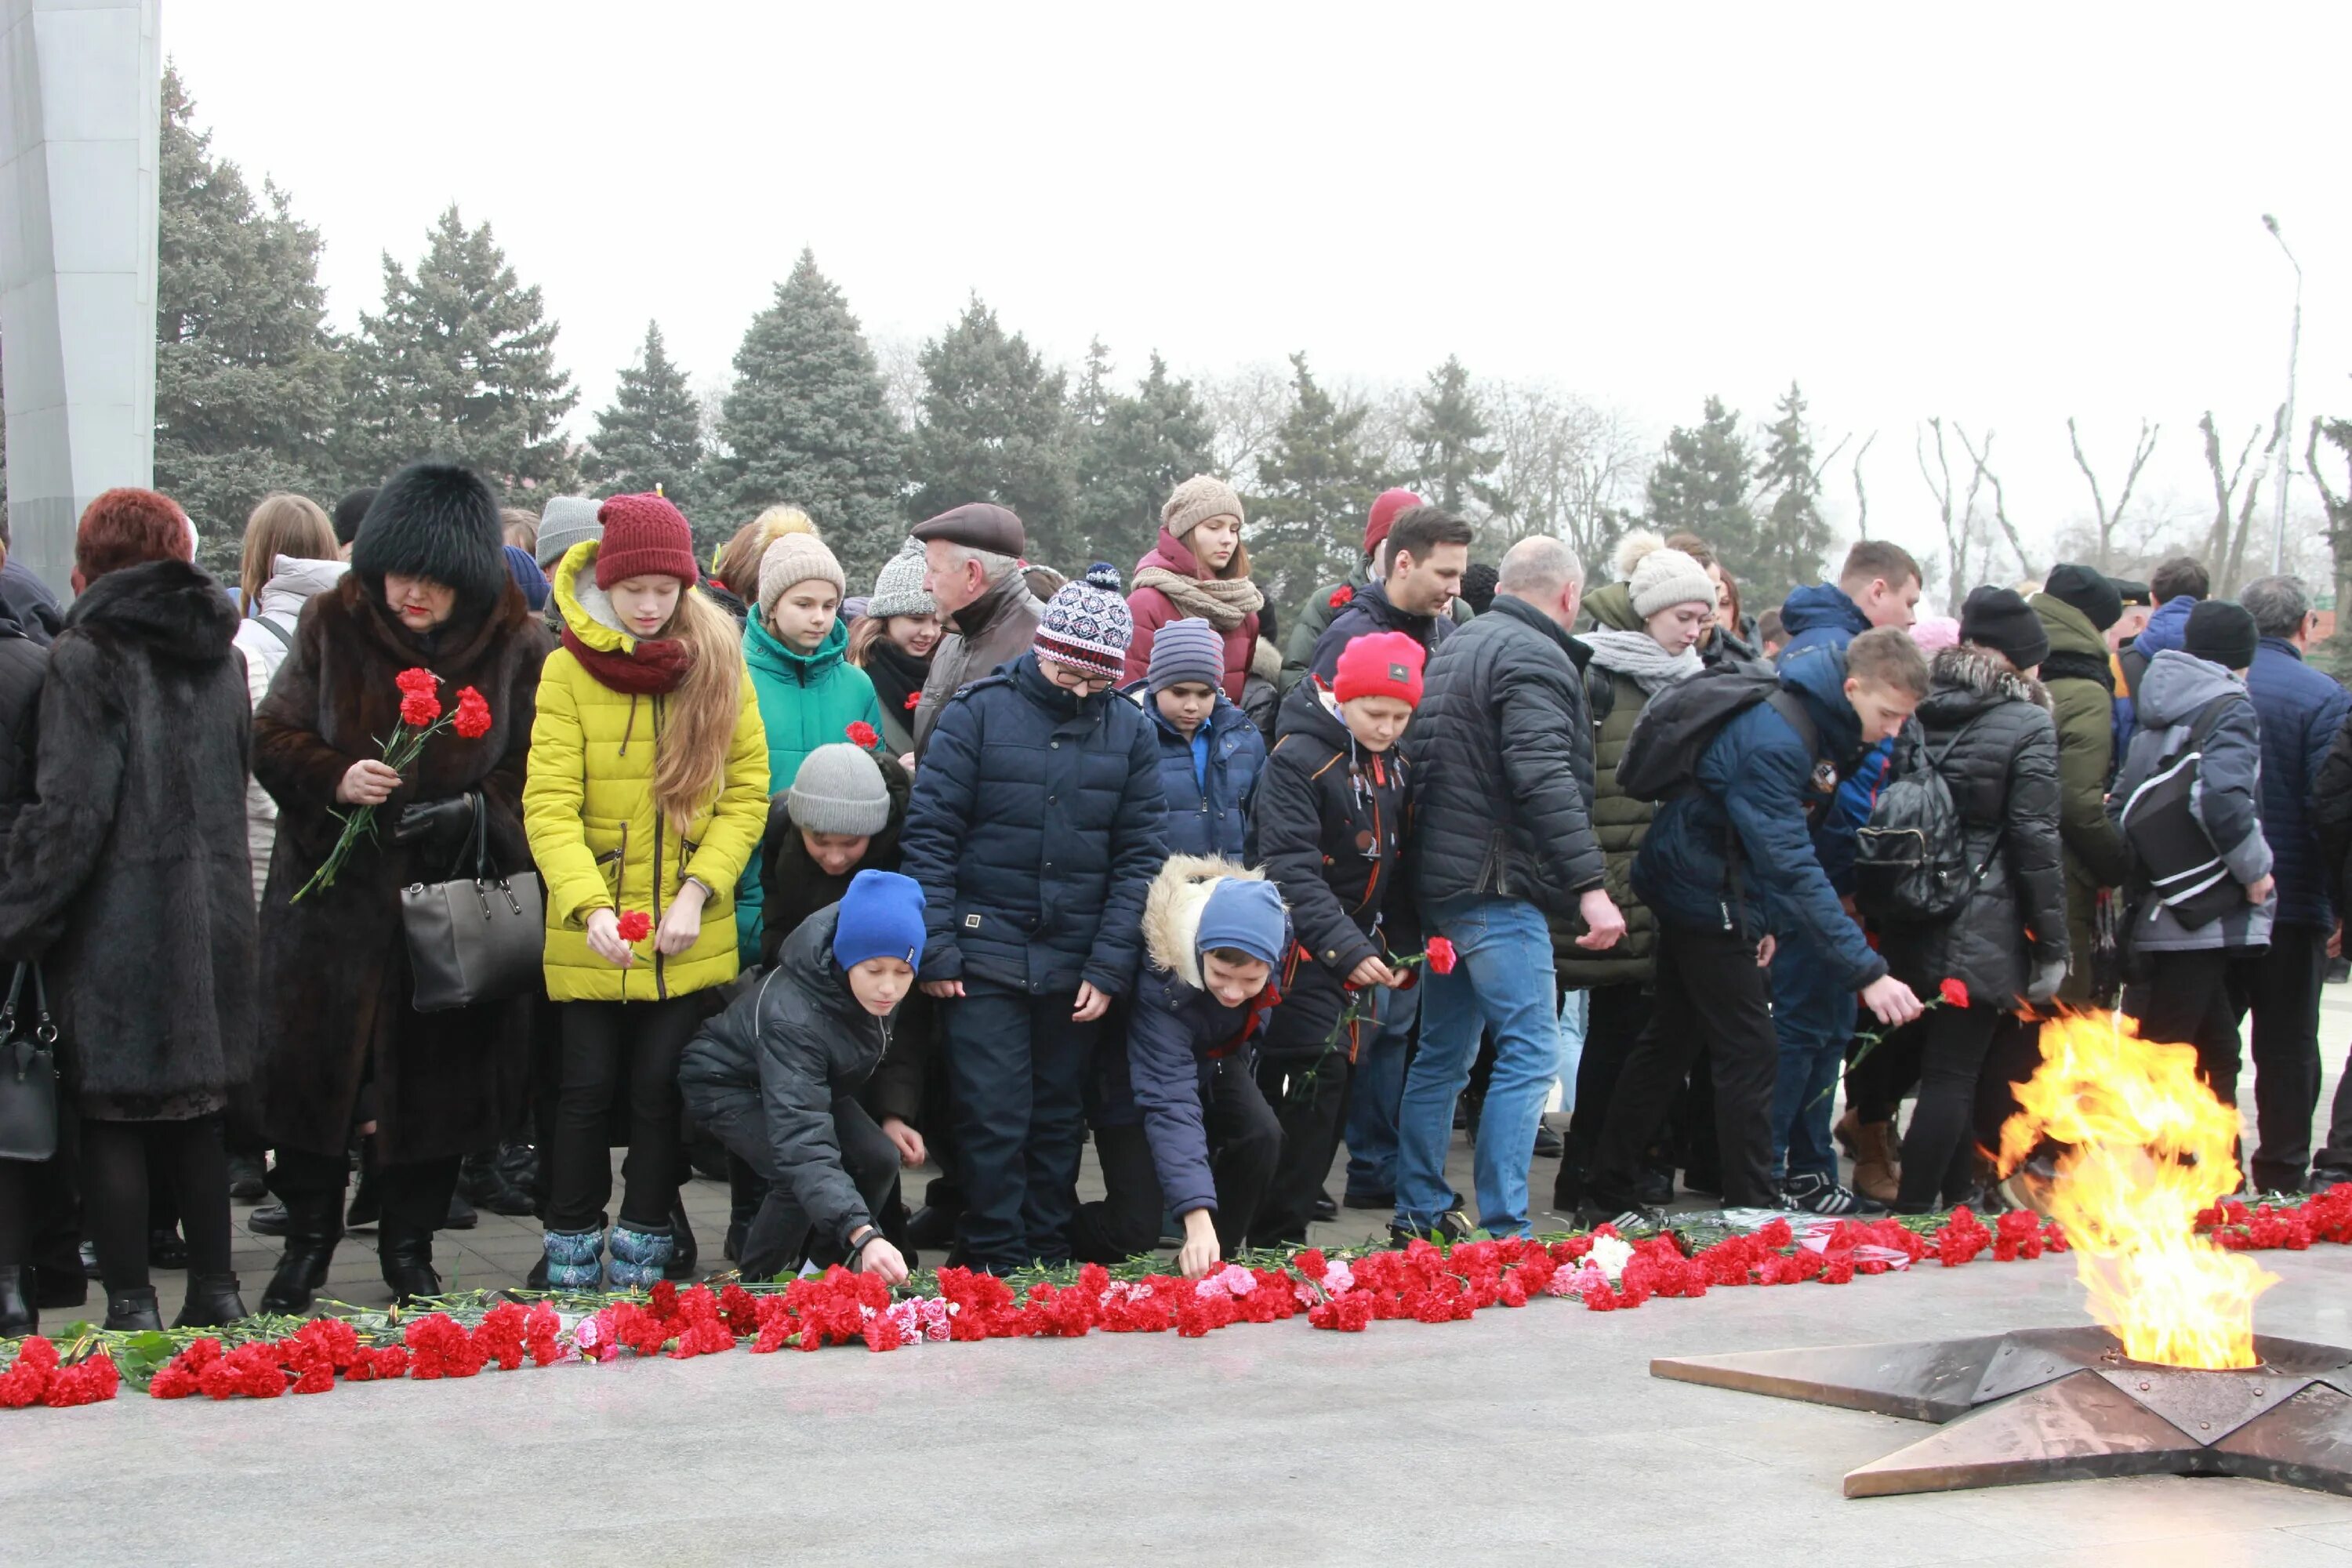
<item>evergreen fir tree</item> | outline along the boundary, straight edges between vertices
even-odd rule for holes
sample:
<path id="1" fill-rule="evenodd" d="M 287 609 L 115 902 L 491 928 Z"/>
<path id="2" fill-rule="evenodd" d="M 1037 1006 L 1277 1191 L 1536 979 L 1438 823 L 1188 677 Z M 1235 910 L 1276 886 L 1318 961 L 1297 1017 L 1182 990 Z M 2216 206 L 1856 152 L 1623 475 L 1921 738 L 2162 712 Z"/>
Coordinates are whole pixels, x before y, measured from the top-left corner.
<path id="1" fill-rule="evenodd" d="M 1807 405 L 1794 381 L 1777 406 L 1778 418 L 1766 433 L 1766 451 L 1757 475 L 1760 493 L 1771 495 L 1770 506 L 1761 521 L 1754 552 L 1744 559 L 1725 558 L 1741 585 L 1745 602 L 1777 605 L 1790 588 L 1822 581 L 1824 553 L 1832 542 L 1831 531 L 1820 510 L 1820 485 L 1814 468 L 1814 447 L 1805 418 Z"/>
<path id="2" fill-rule="evenodd" d="M 1712 395 L 1706 399 L 1701 426 L 1673 428 L 1647 479 L 1647 525 L 1665 536 L 1684 530 L 1698 535 L 1745 584 L 1756 555 L 1757 523 L 1749 505 L 1750 463 L 1746 439 L 1738 430 L 1738 416 Z"/>
<path id="3" fill-rule="evenodd" d="M 1255 578 L 1287 624 L 1310 595 L 1346 579 L 1360 558 L 1361 532 L 1372 501 L 1383 485 L 1383 475 L 1360 437 L 1368 409 L 1360 406 L 1343 409 L 1313 378 L 1304 352 L 1292 355 L 1296 400 L 1265 454 L 1257 458 L 1256 490 L 1247 534 Z"/>
<path id="4" fill-rule="evenodd" d="M 1077 513 L 1087 557 L 1111 561 L 1125 574 L 1157 539 L 1159 510 L 1177 484 L 1196 474 L 1213 471 L 1213 426 L 1190 380 L 1172 380 L 1164 361 L 1154 352 L 1149 373 L 1132 395 L 1108 393 L 1101 418 L 1092 426 L 1080 426 L 1076 448 Z"/>
<path id="5" fill-rule="evenodd" d="M 598 413 L 596 428 L 582 458 L 582 472 L 603 494 L 642 493 L 659 489 L 694 523 L 698 544 L 704 552 L 733 531 L 717 515 L 706 516 L 701 468 L 703 455 L 700 407 L 683 370 L 668 358 L 658 323 L 650 321 L 638 361 L 620 371 L 614 404 Z"/>
<path id="6" fill-rule="evenodd" d="M 994 312 L 975 295 L 957 322 L 923 348 L 919 360 L 926 381 L 911 464 L 917 486 L 908 512 L 918 520 L 968 501 L 991 500 L 1013 509 L 1024 522 L 1030 559 L 1076 576 L 1090 563 L 1078 559 L 1087 544 L 1076 525 L 1075 477 L 1063 372 L 1051 372 L 1021 334 L 1006 334 Z"/>
<path id="7" fill-rule="evenodd" d="M 858 592 L 903 542 L 907 529 L 900 509 L 907 437 L 890 411 L 876 357 L 841 290 L 819 271 L 812 251 L 804 249 L 769 307 L 753 319 L 733 360 L 736 380 L 723 401 L 718 430 L 726 452 L 712 462 L 730 524 L 739 526 L 767 506 L 783 501 L 806 510 Z"/>
<path id="8" fill-rule="evenodd" d="M 1474 501 L 1489 512 L 1504 509 L 1503 497 L 1485 479 L 1501 463 L 1501 449 L 1486 445 L 1492 433 L 1458 357 L 1452 356 L 1428 376 L 1428 388 L 1418 395 L 1415 415 L 1406 430 L 1417 463 L 1419 493 L 1451 513 L 1463 515 Z"/>
<path id="9" fill-rule="evenodd" d="M 409 461 L 434 456 L 474 468 L 518 505 L 578 488 L 578 464 L 558 424 L 578 401 L 568 376 L 554 363 L 558 323 L 544 319 L 541 289 L 522 287 L 486 224 L 467 230 L 454 203 L 437 220 L 413 277 L 386 254 L 383 313 L 363 316 L 353 354 L 353 397 L 341 437 L 348 479 L 371 484 Z"/>
<path id="10" fill-rule="evenodd" d="M 1114 394 L 1108 382 L 1113 369 L 1108 346 L 1097 336 L 1090 341 L 1083 369 L 1070 402 L 1073 423 L 1081 432 L 1099 427 L 1106 417 Z"/>
<path id="11" fill-rule="evenodd" d="M 260 203 L 236 164 L 212 156 L 208 133 L 194 128 L 193 102 L 174 68 L 163 75 L 160 142 L 154 473 L 156 486 L 177 500 L 197 524 L 207 564 L 219 571 L 237 561 L 247 515 L 261 496 L 279 489 L 305 492 L 331 505 L 337 483 L 327 447 L 339 393 L 339 350 L 325 323 L 326 297 L 316 273 L 321 247 L 318 231 L 291 216 L 288 195 L 265 181 Z"/>

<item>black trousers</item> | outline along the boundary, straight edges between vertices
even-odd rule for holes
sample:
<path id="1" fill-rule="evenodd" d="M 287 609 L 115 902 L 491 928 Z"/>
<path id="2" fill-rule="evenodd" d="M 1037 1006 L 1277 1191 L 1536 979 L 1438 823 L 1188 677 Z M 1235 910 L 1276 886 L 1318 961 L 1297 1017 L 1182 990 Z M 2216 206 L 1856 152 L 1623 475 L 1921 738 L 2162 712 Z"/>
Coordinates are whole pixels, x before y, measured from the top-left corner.
<path id="1" fill-rule="evenodd" d="M 575 1233 L 597 1227 L 611 1193 L 609 1117 L 618 1099 L 626 1095 L 630 1147 L 623 1164 L 624 1194 L 618 1219 L 635 1230 L 667 1234 L 683 1168 L 682 1107 L 676 1078 L 683 1047 L 704 1018 L 707 998 L 689 995 L 640 1003 L 576 1002 L 562 1005 L 562 1037 L 546 1226 Z"/>
<path id="2" fill-rule="evenodd" d="M 1076 1185 L 1085 1139 L 1084 1095 L 1101 1022 L 1074 1022 L 1075 994 L 1039 995 L 991 981 L 966 976 L 964 997 L 941 1003 L 935 1011 L 953 1096 L 956 1172 L 967 1203 L 959 1224 L 957 1260 L 997 1273 L 1012 1272 L 1035 1260 L 1059 1264 L 1069 1257 L 1069 1226 L 1076 1205 Z"/>
<path id="3" fill-rule="evenodd" d="M 1218 1063 L 1210 1079 L 1203 1109 L 1216 1202 L 1214 1224 L 1223 1255 L 1230 1258 L 1261 1236 L 1263 1205 L 1281 1154 L 1284 1130 L 1254 1077 L 1238 1062 L 1229 1058 Z M 1164 1198 L 1145 1128 L 1132 1125 L 1097 1129 L 1095 1141 L 1106 1184 L 1106 1198 L 1080 1205 L 1072 1225 L 1072 1258 L 1111 1265 L 1156 1250 Z"/>
<path id="4" fill-rule="evenodd" d="M 151 1218 L 151 1179 L 159 1173 L 176 1199 L 192 1274 L 226 1274 L 231 1270 L 226 1161 L 221 1118 L 217 1114 L 185 1121 L 114 1121 L 86 1119 L 80 1122 L 80 1167 L 84 1227 L 97 1252 L 102 1279 L 110 1296 L 150 1286 L 148 1251 Z"/>
<path id="5" fill-rule="evenodd" d="M 756 1093 L 744 1092 L 697 1107 L 699 1123 L 763 1180 L 765 1192 L 747 1227 L 738 1268 L 745 1279 L 769 1279 L 794 1267 L 805 1256 L 821 1266 L 843 1260 L 844 1237 L 812 1235 L 812 1222 L 777 1164 L 762 1103 Z M 836 1094 L 832 1102 L 834 1130 L 842 1168 L 860 1194 L 869 1219 L 878 1224 L 899 1173 L 898 1150 L 853 1094 Z"/>
<path id="6" fill-rule="evenodd" d="M 2241 1018 L 2252 1011 L 2251 1053 L 2255 1071 L 2254 1091 L 2259 1140 L 2251 1167 L 2257 1188 L 2295 1192 L 2303 1186 L 2311 1160 L 2311 1136 L 2322 1075 L 2318 1037 L 2318 1012 L 2327 963 L 2326 949 L 2331 930 L 2316 925 L 2281 922 L 2274 927 L 2268 950 L 2234 957 L 2230 967 L 2231 1005 Z"/>
<path id="7" fill-rule="evenodd" d="M 1554 1195 L 1555 1206 L 1571 1211 L 1580 1200 L 1624 1067 L 1631 1058 L 1654 1008 L 1654 996 L 1639 982 L 1593 986 L 1588 993 L 1586 1034 L 1574 1085 L 1574 1101 Z"/>
<path id="8" fill-rule="evenodd" d="M 1996 1007 L 1944 1005 L 1932 1010 L 1902 1032 L 1916 1034 L 1920 1066 L 1918 1103 L 1902 1144 L 1898 1210 L 1921 1213 L 1967 1200 L 1974 1185 L 1979 1083 L 1995 1040 L 2031 1033 L 2032 1028 Z"/>
<path id="9" fill-rule="evenodd" d="M 430 1160 L 374 1167 L 371 1181 L 380 1204 L 379 1248 L 404 1233 L 429 1235 L 446 1221 L 463 1157 L 451 1155 Z M 348 1155 L 280 1148 L 267 1178 L 270 1191 L 282 1201 L 332 1194 L 338 1205 L 350 1176 Z"/>
<path id="10" fill-rule="evenodd" d="M 2191 1045 L 2197 1052 L 2199 1074 L 2223 1104 L 2235 1106 L 2242 1056 L 2237 1011 L 2231 995 L 2231 955 L 2222 949 L 2152 953 L 2148 980 L 2126 985 L 2121 1009 L 2137 1021 L 2142 1039 Z"/>
<path id="11" fill-rule="evenodd" d="M 1779 1062 L 1778 1038 L 1770 1010 L 1767 972 L 1756 963 L 1756 943 L 1730 932 L 1696 932 L 1661 926 L 1656 945 L 1655 1004 L 1650 1019 L 1621 1072 L 1595 1159 L 1591 1189 L 1605 1205 L 1633 1202 L 1633 1173 L 1667 1120 L 1703 1048 L 1713 1065 L 1715 1124 L 1726 1205 L 1773 1207 L 1779 1199 L 1770 1173 L 1771 1110 Z"/>
<path id="12" fill-rule="evenodd" d="M 1255 1234 L 1261 1246 L 1305 1244 L 1316 1200 L 1321 1196 L 1338 1151 L 1346 1113 L 1352 1065 L 1336 1050 L 1318 1069 L 1313 1055 L 1259 1058 L 1255 1076 L 1260 1097 L 1275 1119 L 1280 1143 L 1258 1208 Z"/>

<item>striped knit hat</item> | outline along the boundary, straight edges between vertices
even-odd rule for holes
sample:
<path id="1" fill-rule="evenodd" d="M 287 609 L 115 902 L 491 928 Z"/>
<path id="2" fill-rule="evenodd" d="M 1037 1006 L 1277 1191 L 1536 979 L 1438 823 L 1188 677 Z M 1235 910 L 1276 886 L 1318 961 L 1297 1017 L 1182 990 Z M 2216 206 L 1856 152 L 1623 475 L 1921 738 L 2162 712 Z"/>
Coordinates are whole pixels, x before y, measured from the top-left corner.
<path id="1" fill-rule="evenodd" d="M 1122 595 L 1121 577 L 1110 563 L 1097 562 L 1081 577 L 1059 589 L 1046 605 L 1033 644 L 1038 656 L 1116 679 L 1122 673 L 1133 630 L 1130 612 Z"/>

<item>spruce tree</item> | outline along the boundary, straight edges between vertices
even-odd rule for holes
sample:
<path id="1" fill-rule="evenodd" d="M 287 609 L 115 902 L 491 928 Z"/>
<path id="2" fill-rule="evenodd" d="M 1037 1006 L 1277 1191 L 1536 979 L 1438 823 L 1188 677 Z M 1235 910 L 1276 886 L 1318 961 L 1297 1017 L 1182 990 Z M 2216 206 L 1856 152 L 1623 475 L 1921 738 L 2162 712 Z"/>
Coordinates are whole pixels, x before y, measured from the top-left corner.
<path id="1" fill-rule="evenodd" d="M 650 321 L 637 362 L 620 372 L 614 403 L 598 414 L 595 430 L 581 460 L 583 475 L 604 493 L 645 493 L 657 487 L 695 525 L 698 545 L 706 548 L 732 533 L 719 516 L 706 516 L 702 468 L 701 409 L 683 370 L 668 358 L 658 323 Z"/>
<path id="2" fill-rule="evenodd" d="M 1255 580 L 1288 624 L 1310 595 L 1347 578 L 1360 557 L 1361 533 L 1372 501 L 1383 485 L 1383 474 L 1361 440 L 1366 407 L 1343 408 L 1314 380 L 1304 352 L 1293 354 L 1295 402 L 1265 455 L 1257 458 L 1256 487 L 1247 536 Z"/>
<path id="3" fill-rule="evenodd" d="M 1487 444 L 1493 433 L 1458 358 L 1451 355 L 1444 365 L 1428 374 L 1428 386 L 1417 398 L 1415 414 L 1406 430 L 1417 467 L 1419 493 L 1448 511 L 1461 516 L 1474 501 L 1489 512 L 1504 509 L 1503 497 L 1486 479 L 1502 461 L 1500 448 Z"/>
<path id="4" fill-rule="evenodd" d="M 1744 581 L 1756 555 L 1757 524 L 1749 504 L 1750 462 L 1747 442 L 1738 428 L 1738 416 L 1715 396 L 1707 397 L 1699 426 L 1674 428 L 1666 438 L 1664 453 L 1648 476 L 1646 523 L 1663 535 L 1685 530 L 1699 536 Z"/>
<path id="5" fill-rule="evenodd" d="M 362 317 L 352 357 L 353 394 L 341 438 L 346 476 L 352 483 L 373 483 L 407 462 L 433 456 L 473 467 L 518 505 L 577 488 L 578 465 L 558 424 L 578 401 L 568 376 L 554 363 L 558 323 L 544 319 L 540 289 L 521 286 L 486 223 L 468 231 L 454 204 L 436 220 L 413 277 L 386 254 L 383 312 Z"/>
<path id="6" fill-rule="evenodd" d="M 907 437 L 890 410 L 875 355 L 840 289 L 819 271 L 812 251 L 804 249 L 769 307 L 753 319 L 734 358 L 735 380 L 722 404 L 718 433 L 726 452 L 713 461 L 717 489 L 736 526 L 771 504 L 788 503 L 805 509 L 858 589 L 902 544 L 907 528 L 900 510 Z"/>
<path id="7" fill-rule="evenodd" d="M 213 156 L 182 79 L 167 66 L 161 86 L 154 472 L 156 486 L 179 501 L 198 526 L 207 564 L 221 570 L 237 561 L 247 513 L 263 495 L 280 489 L 306 492 L 331 506 L 337 480 L 327 447 L 339 391 L 339 348 L 325 324 L 326 299 L 316 272 L 321 247 L 317 230 L 291 216 L 288 195 L 265 181 L 260 203 L 236 164 Z"/>
<path id="8" fill-rule="evenodd" d="M 1050 370 L 1020 333 L 1006 334 L 994 312 L 975 295 L 958 321 L 923 347 L 919 358 L 926 383 L 913 443 L 911 516 L 919 520 L 967 501 L 990 500 L 1012 508 L 1025 524 L 1028 558 L 1076 576 L 1089 563 L 1076 520 L 1075 475 L 1063 373 Z"/>
<path id="9" fill-rule="evenodd" d="M 1133 395 L 1108 393 L 1099 419 L 1090 426 L 1080 425 L 1076 447 L 1077 515 L 1087 557 L 1110 561 L 1125 574 L 1157 539 L 1159 510 L 1177 484 L 1188 477 L 1213 470 L 1213 426 L 1190 380 L 1173 380 L 1160 354 L 1152 353 L 1149 372 Z"/>
<path id="10" fill-rule="evenodd" d="M 1821 489 L 1814 468 L 1814 447 L 1805 418 L 1807 405 L 1794 381 L 1777 406 L 1778 419 L 1766 430 L 1766 451 L 1757 474 L 1760 494 L 1771 495 L 1770 506 L 1761 521 L 1753 553 L 1742 558 L 1724 557 L 1741 585 L 1745 603 L 1778 604 L 1790 588 L 1820 581 L 1832 533 L 1820 510 Z"/>

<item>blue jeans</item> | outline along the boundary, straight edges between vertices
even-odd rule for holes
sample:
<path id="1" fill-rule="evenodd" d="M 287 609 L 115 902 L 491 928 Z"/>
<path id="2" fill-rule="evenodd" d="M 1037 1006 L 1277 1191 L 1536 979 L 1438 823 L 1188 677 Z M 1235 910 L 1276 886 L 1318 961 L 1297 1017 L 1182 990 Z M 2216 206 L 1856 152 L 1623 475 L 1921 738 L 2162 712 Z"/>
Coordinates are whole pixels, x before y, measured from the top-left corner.
<path id="1" fill-rule="evenodd" d="M 1401 991 L 1381 989 L 1373 993 L 1372 1016 L 1379 1026 L 1364 1032 L 1350 1078 L 1343 1137 L 1349 1152 L 1345 1192 L 1350 1199 L 1392 1195 L 1396 1190 L 1399 1142 L 1399 1110 L 1405 1078 L 1408 1047 L 1419 1004 L 1417 988 Z"/>
<path id="2" fill-rule="evenodd" d="M 1772 1164 L 1775 1176 L 1823 1175 L 1835 1180 L 1839 1167 L 1831 1131 L 1837 1083 L 1855 1026 L 1857 1000 L 1824 956 L 1792 942 L 1777 952 L 1771 969 L 1773 1019 L 1780 1052 L 1773 1106 Z"/>
<path id="3" fill-rule="evenodd" d="M 1576 1108 L 1576 1079 L 1581 1063 L 1590 1019 L 1590 991 L 1583 989 L 1567 991 L 1562 999 L 1559 1022 L 1562 1050 L 1559 1069 L 1559 1078 L 1565 1091 L 1560 1111 L 1564 1114 L 1572 1113 Z"/>
<path id="4" fill-rule="evenodd" d="M 1450 938 L 1460 957 L 1453 974 L 1424 976 L 1421 1042 L 1405 1080 L 1401 1110 L 1396 1224 L 1425 1232 L 1452 1204 L 1444 1170 L 1455 1100 L 1466 1084 L 1484 1028 L 1496 1039 L 1496 1056 L 1477 1131 L 1474 1171 L 1480 1226 L 1496 1234 L 1527 1233 L 1528 1179 L 1537 1126 L 1561 1064 L 1561 1042 L 1551 934 L 1541 911 L 1523 900 L 1480 896 L 1445 900 L 1425 911 L 1429 931 Z"/>

